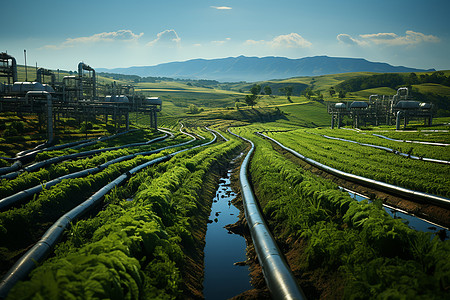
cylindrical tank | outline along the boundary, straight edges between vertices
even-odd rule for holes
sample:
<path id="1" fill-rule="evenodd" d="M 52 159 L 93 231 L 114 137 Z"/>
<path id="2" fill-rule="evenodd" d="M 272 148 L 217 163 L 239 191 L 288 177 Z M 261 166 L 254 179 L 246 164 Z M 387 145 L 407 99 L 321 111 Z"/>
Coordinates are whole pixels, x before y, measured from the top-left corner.
<path id="1" fill-rule="evenodd" d="M 16 82 L 12 85 L 11 92 L 14 94 L 25 94 L 30 91 L 45 91 L 45 88 L 41 83 L 37 82 Z"/>
<path id="2" fill-rule="evenodd" d="M 55 92 L 52 86 L 51 86 L 47 84 L 43 84 L 44 90 L 45 91 L 49 93 L 55 93 Z"/>
<path id="3" fill-rule="evenodd" d="M 363 109 L 368 108 L 368 103 L 363 101 L 355 101 L 351 103 L 350 108 L 351 109 Z"/>
<path id="4" fill-rule="evenodd" d="M 105 97 L 105 102 L 109 102 L 124 103 L 129 103 L 129 100 L 127 96 L 123 95 L 108 95 L 106 96 Z"/>
<path id="5" fill-rule="evenodd" d="M 339 110 L 346 109 L 346 104 L 344 103 L 336 103 L 335 106 L 336 109 L 341 109 Z"/>
<path id="6" fill-rule="evenodd" d="M 421 109 L 430 109 L 432 108 L 432 104 L 431 103 L 427 103 L 424 102 L 420 103 L 420 105 L 419 105 Z"/>
<path id="7" fill-rule="evenodd" d="M 412 110 L 413 109 L 419 109 L 420 105 L 420 102 L 416 101 L 399 101 L 395 106 L 395 108 L 400 109 Z"/>
<path id="8" fill-rule="evenodd" d="M 158 97 L 147 97 L 145 100 L 145 104 L 150 105 L 162 105 L 162 100 Z"/>

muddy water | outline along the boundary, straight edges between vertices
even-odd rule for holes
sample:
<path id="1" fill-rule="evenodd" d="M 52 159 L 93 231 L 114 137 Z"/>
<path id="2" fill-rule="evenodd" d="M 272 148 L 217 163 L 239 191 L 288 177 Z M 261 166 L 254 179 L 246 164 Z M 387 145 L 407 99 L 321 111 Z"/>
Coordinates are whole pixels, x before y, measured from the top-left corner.
<path id="1" fill-rule="evenodd" d="M 252 288 L 250 282 L 249 271 L 247 266 L 238 266 L 233 264 L 237 262 L 242 262 L 246 260 L 246 245 L 245 240 L 242 236 L 230 233 L 224 226 L 238 221 L 239 210 L 230 203 L 236 197 L 230 186 L 230 180 L 231 170 L 221 180 L 213 202 L 211 214 L 209 219 L 211 223 L 208 224 L 206 235 L 206 244 L 204 249 L 205 261 L 205 276 L 203 284 L 204 288 L 203 292 L 205 299 L 228 299 Z"/>

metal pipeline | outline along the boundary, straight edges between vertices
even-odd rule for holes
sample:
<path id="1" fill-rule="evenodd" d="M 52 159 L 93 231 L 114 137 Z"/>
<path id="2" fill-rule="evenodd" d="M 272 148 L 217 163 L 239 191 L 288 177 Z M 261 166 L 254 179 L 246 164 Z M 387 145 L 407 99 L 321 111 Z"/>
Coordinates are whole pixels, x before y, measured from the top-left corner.
<path id="1" fill-rule="evenodd" d="M 47 189 L 59 183 L 65 179 L 70 179 L 82 177 L 100 172 L 112 164 L 117 163 L 137 157 L 139 155 L 149 155 L 157 153 L 171 148 L 183 146 L 190 143 L 195 140 L 190 140 L 190 141 L 149 151 L 141 152 L 119 157 L 95 167 L 64 175 L 64 176 L 59 177 L 42 184 L 37 185 L 14 194 L 4 198 L 0 200 L 0 212 L 12 206 L 22 202 L 36 194 L 41 192 L 44 188 Z M 166 134 L 165 136 L 159 137 L 147 142 L 147 143 L 159 141 L 165 139 L 170 135 Z"/>
<path id="2" fill-rule="evenodd" d="M 13 83 L 18 81 L 17 64 L 16 59 L 12 56 L 4 52 L 3 52 L 1 53 L 0 54 L 0 59 L 2 59 L 4 61 L 11 60 L 11 66 Z M 9 81 L 9 79 L 7 80 Z M 9 84 L 9 82 L 7 83 Z"/>
<path id="3" fill-rule="evenodd" d="M 333 137 L 325 135 L 320 135 L 328 139 L 336 140 L 353 143 L 363 146 L 371 147 L 374 148 L 382 150 L 411 159 L 418 160 L 435 163 L 444 164 L 450 165 L 450 161 L 436 159 L 416 156 L 400 152 L 390 148 L 382 146 L 374 145 L 370 144 L 362 143 L 356 141 Z"/>
<path id="4" fill-rule="evenodd" d="M 251 149 L 247 154 L 240 168 L 240 177 L 241 189 L 244 205 L 245 215 L 250 231 L 255 249 L 257 253 L 258 259 L 262 268 L 266 283 L 274 299 L 306 299 L 305 295 L 298 285 L 292 272 L 288 266 L 269 229 L 259 208 L 258 203 L 253 193 L 247 177 L 247 170 L 249 161 L 255 147 L 251 141 L 233 133 L 228 129 L 231 134 L 244 140 L 251 144 Z"/>
<path id="5" fill-rule="evenodd" d="M 87 143 L 94 144 L 101 140 L 105 140 L 113 138 L 132 131 L 129 131 L 105 137 L 92 141 L 92 139 L 85 140 L 72 142 L 64 144 L 52 146 L 47 148 L 42 148 L 40 147 L 50 144 L 47 142 L 38 146 L 33 149 L 23 151 L 18 153 L 18 155 L 14 158 L 0 157 L 2 159 L 9 161 L 20 161 L 22 165 L 18 168 L 15 166 L 0 168 L 0 179 L 12 179 L 16 177 L 20 174 L 19 172 L 15 173 L 10 173 L 22 168 L 23 165 L 28 163 L 32 161 L 38 153 L 42 152 L 49 151 L 57 150 L 67 148 L 81 144 L 84 144 L 80 147 L 84 147 L 88 145 Z M 168 132 L 163 131 L 164 133 Z M 75 147 L 71 148 L 74 149 Z"/>
<path id="6" fill-rule="evenodd" d="M 167 160 L 180 153 L 213 143 L 217 138 L 213 132 L 214 137 L 210 142 L 190 148 L 178 151 L 173 153 L 150 161 L 140 165 L 121 175 L 98 191 L 82 203 L 58 219 L 58 221 L 51 226 L 37 243 L 19 259 L 3 278 L 0 284 L 0 299 L 4 299 L 15 284 L 26 277 L 37 265 L 40 262 L 49 254 L 60 238 L 63 232 L 71 222 L 77 219 L 86 213 L 92 208 L 99 204 L 105 195 L 115 187 L 121 184 L 135 173 L 147 167 Z M 184 133 L 194 138 L 191 134 Z"/>
<path id="7" fill-rule="evenodd" d="M 56 81 L 56 77 L 54 73 L 50 70 L 43 68 L 39 68 L 36 72 L 37 79 L 35 80 L 38 82 L 43 83 L 43 78 L 42 78 L 44 75 L 51 76 L 51 84 L 53 87 Z"/>
<path id="8" fill-rule="evenodd" d="M 81 100 L 83 96 L 83 81 L 82 83 L 83 70 L 92 71 L 92 76 L 93 84 L 92 82 L 93 88 L 93 99 L 96 99 L 96 76 L 95 69 L 94 69 L 88 65 L 87 65 L 82 62 L 81 61 L 78 65 L 78 75 L 80 80 L 79 81 L 80 93 L 79 100 Z"/>
<path id="9" fill-rule="evenodd" d="M 225 141 L 226 141 L 230 140 L 228 139 L 222 135 L 222 134 L 215 130 L 211 129 L 209 129 L 209 128 L 205 126 L 206 129 L 217 134 L 218 135 Z"/>
<path id="10" fill-rule="evenodd" d="M 448 208 L 450 207 L 450 199 L 448 198 L 408 189 L 383 182 L 360 176 L 344 172 L 333 168 L 306 157 L 292 149 L 285 146 L 276 140 L 261 133 L 255 133 L 265 138 L 270 140 L 289 152 L 303 160 L 308 163 L 318 168 L 336 176 L 371 187 L 405 197 L 433 203 L 436 205 Z"/>
<path id="11" fill-rule="evenodd" d="M 115 150 L 129 147 L 145 145 L 149 143 L 154 142 L 154 140 L 149 141 L 141 143 L 137 143 L 125 145 L 114 147 L 99 149 L 76 153 L 71 154 L 52 158 L 33 164 L 27 167 L 23 168 L 24 171 L 31 172 L 35 171 L 41 168 L 51 164 L 58 163 L 65 160 L 78 158 L 80 157 L 92 155 L 107 151 Z M 17 177 L 20 173 L 18 170 L 17 172 L 13 172 L 5 175 L 1 175 L 0 179 L 13 179 Z M 98 140 L 104 140 L 113 138 L 129 132 L 124 132 L 113 136 L 105 137 Z M 85 146 L 97 143 L 99 141 L 93 141 L 95 142 L 90 142 L 82 145 L 81 147 L 85 147 Z M 78 146 L 76 147 L 72 147 L 72 149 L 79 148 Z M 160 139 L 161 138 L 155 138 Z"/>
<path id="12" fill-rule="evenodd" d="M 450 144 L 444 143 L 427 142 L 421 141 L 402 140 L 401 140 L 389 138 L 385 136 L 376 134 L 372 134 L 372 135 L 385 139 L 396 142 L 414 143 L 427 145 L 438 146 L 450 146 Z"/>

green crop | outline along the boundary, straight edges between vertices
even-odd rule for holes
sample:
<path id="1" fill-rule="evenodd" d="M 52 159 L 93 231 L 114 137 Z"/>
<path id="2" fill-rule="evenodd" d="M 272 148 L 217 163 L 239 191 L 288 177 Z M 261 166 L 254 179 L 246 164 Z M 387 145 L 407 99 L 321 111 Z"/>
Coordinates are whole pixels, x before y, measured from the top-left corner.
<path id="1" fill-rule="evenodd" d="M 45 262 L 32 273 L 31 280 L 17 284 L 9 294 L 9 298 L 29 299 L 35 297 L 50 299 L 63 298 L 77 299 L 96 298 L 127 299 L 173 299 L 181 297 L 183 286 L 182 270 L 187 253 L 192 245 L 197 242 L 192 234 L 199 212 L 208 212 L 209 206 L 198 196 L 203 188 L 203 182 L 216 164 L 220 164 L 239 148 L 242 143 L 235 139 L 227 142 L 199 148 L 185 152 L 167 162 L 150 167 L 134 176 L 123 186 L 117 188 L 105 198 L 108 205 L 96 215 L 84 220 L 80 220 L 72 226 L 65 241 L 58 246 L 54 257 Z M 126 201 L 129 196 L 132 200 Z"/>
<path id="2" fill-rule="evenodd" d="M 370 203 L 366 201 L 358 202 L 339 190 L 337 186 L 304 170 L 275 151 L 269 142 L 252 134 L 253 128 L 245 129 L 240 128 L 233 130 L 252 140 L 257 147 L 251 161 L 250 172 L 255 191 L 271 228 L 282 246 L 297 241 L 302 247 L 298 250 L 300 271 L 303 275 L 299 279 L 300 286 L 305 287 L 307 291 L 317 290 L 315 297 L 320 298 L 321 289 L 320 285 L 313 287 L 315 281 L 327 280 L 328 289 L 336 290 L 340 298 L 349 299 L 414 298 L 440 299 L 445 298 L 450 287 L 450 241 L 442 242 L 428 233 L 418 232 L 408 227 L 405 221 L 391 218 L 381 207 L 379 202 Z M 300 138 L 312 136 L 311 134 L 296 135 L 299 144 Z M 287 135 L 289 133 L 278 133 L 277 137 Z M 293 140 L 289 139 L 290 146 L 295 145 Z M 324 146 L 318 143 L 317 150 Z M 329 278 L 340 278 L 337 281 Z"/>

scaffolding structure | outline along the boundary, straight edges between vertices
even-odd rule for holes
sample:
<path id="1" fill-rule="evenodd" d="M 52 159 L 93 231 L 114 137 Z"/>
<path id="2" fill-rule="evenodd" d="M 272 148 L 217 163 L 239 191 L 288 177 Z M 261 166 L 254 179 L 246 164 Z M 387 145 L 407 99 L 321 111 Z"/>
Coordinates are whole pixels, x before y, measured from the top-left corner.
<path id="1" fill-rule="evenodd" d="M 39 124 L 46 124 L 49 142 L 53 140 L 55 124 L 62 118 L 74 118 L 80 125 L 83 121 L 87 122 L 102 116 L 106 123 L 111 118 L 117 131 L 125 124 L 125 130 L 129 130 L 130 112 L 140 112 L 149 116 L 152 129 L 157 127 L 157 112 L 161 111 L 162 102 L 158 97 L 150 98 L 136 95 L 132 86 L 117 87 L 115 81 L 109 91 L 114 93 L 100 98 L 97 93 L 98 87 L 95 70 L 81 61 L 78 65 L 78 74 L 74 76 L 65 76 L 62 81 L 56 80 L 55 74 L 50 70 L 40 68 L 36 70 L 36 82 L 18 82 L 16 60 L 11 56 L 5 53 L 0 53 L 0 77 L 6 77 L 5 83 L 0 83 L 0 112 L 14 112 L 20 115 L 25 113 L 38 114 Z M 49 84 L 44 83 L 45 76 L 51 76 Z"/>
<path id="2" fill-rule="evenodd" d="M 332 103 L 327 103 L 327 110 L 331 117 L 331 129 L 335 127 L 340 128 L 342 124 L 343 117 L 346 116 L 352 119 L 354 128 L 371 124 L 376 126 L 381 125 L 391 125 L 395 122 L 398 131 L 402 122 L 405 129 L 409 121 L 413 119 L 423 119 L 426 125 L 432 126 L 433 105 L 430 103 L 415 101 L 410 95 L 408 88 L 402 87 L 397 90 L 397 94 L 392 96 L 382 95 L 371 95 L 368 101 L 360 101 Z"/>

